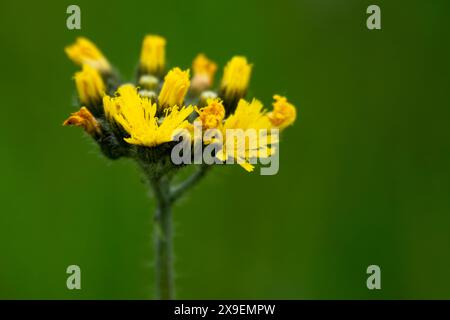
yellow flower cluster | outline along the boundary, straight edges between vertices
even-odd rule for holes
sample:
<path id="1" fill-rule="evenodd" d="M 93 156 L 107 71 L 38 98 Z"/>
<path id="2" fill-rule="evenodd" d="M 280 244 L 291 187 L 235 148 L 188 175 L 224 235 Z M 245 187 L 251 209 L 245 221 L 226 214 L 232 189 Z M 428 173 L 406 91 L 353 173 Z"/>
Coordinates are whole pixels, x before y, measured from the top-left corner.
<path id="1" fill-rule="evenodd" d="M 217 128 L 224 140 L 223 147 L 220 153 L 216 155 L 220 160 L 225 161 L 229 158 L 234 158 L 242 167 L 248 171 L 252 171 L 254 166 L 249 163 L 250 158 L 266 158 L 271 156 L 274 151 L 271 145 L 278 143 L 277 136 L 272 136 L 271 129 L 283 129 L 292 124 L 295 119 L 295 108 L 283 97 L 275 95 L 274 109 L 271 113 L 266 113 L 260 100 L 253 99 L 250 103 L 243 99 L 240 100 L 234 113 L 224 120 L 225 111 L 221 102 L 219 99 L 210 99 L 207 106 L 198 110 L 199 118 L 202 122 L 203 128 L 208 129 Z M 232 148 L 227 148 L 227 130 L 241 130 L 244 134 L 248 129 L 265 133 L 264 140 L 257 136 L 250 136 L 244 147 L 243 153 L 239 153 L 239 146 L 232 141 Z"/>
<path id="2" fill-rule="evenodd" d="M 246 130 L 251 129 L 268 131 L 263 142 L 258 136 L 257 144 L 246 147 L 244 157 L 237 155 L 236 149 L 224 146 L 217 156 L 222 159 L 235 158 L 246 170 L 251 171 L 254 167 L 248 162 L 252 156 L 269 157 L 275 149 L 271 147 L 279 141 L 269 133 L 271 129 L 283 129 L 293 124 L 296 118 L 296 109 L 286 98 L 278 95 L 274 96 L 273 110 L 267 112 L 259 100 L 254 99 L 250 102 L 243 99 L 249 84 L 252 68 L 245 57 L 235 55 L 225 66 L 218 93 L 213 93 L 219 98 L 207 99 L 206 105 L 201 108 L 185 105 L 186 98 L 196 104 L 200 101 L 201 92 L 210 87 L 218 66 L 203 54 L 199 54 L 193 61 L 193 79 L 192 88 L 189 76 L 189 70 L 184 71 L 177 67 L 170 70 L 165 76 L 161 87 L 159 85 L 165 65 L 165 50 L 166 40 L 160 36 L 150 35 L 145 37 L 141 50 L 139 84 L 144 91 L 131 84 L 122 85 L 108 92 L 105 83 L 113 74 L 107 60 L 94 44 L 85 38 L 78 38 L 76 42 L 64 50 L 70 59 L 82 66 L 82 70 L 74 74 L 75 81 L 80 103 L 85 106 L 68 118 L 63 124 L 81 126 L 91 135 L 99 135 L 116 126 L 122 128 L 126 135 L 122 137 L 128 144 L 149 147 L 154 147 L 172 141 L 175 135 L 182 129 L 191 129 L 194 118 L 194 109 L 204 129 L 217 129 L 226 137 L 227 130 L 233 129 Z M 104 128 L 96 118 L 104 118 L 112 124 L 111 128 Z M 93 105 L 101 105 L 101 115 L 91 113 Z"/>

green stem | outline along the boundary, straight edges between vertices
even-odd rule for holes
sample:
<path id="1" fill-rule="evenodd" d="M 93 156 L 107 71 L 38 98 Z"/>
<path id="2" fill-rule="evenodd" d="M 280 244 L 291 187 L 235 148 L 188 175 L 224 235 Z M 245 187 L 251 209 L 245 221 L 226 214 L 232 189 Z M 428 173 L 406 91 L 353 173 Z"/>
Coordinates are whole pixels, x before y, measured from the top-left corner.
<path id="1" fill-rule="evenodd" d="M 199 169 L 179 185 L 175 187 L 171 190 L 170 197 L 170 202 L 172 203 L 182 196 L 185 192 L 197 184 L 205 175 L 208 171 L 211 166 L 207 165 L 202 165 Z"/>
<path id="2" fill-rule="evenodd" d="M 203 166 L 177 187 L 171 190 L 170 185 L 170 180 L 168 175 L 157 176 L 153 174 L 154 172 L 152 167 L 142 166 L 151 184 L 157 204 L 155 216 L 155 231 L 154 235 L 155 239 L 155 271 L 156 293 L 156 299 L 165 300 L 171 300 L 175 298 L 174 287 L 173 254 L 173 240 L 172 217 L 172 204 L 188 190 L 203 178 L 208 170 L 209 166 Z"/>
<path id="3" fill-rule="evenodd" d="M 155 252 L 156 258 L 155 265 L 156 297 L 157 299 L 166 300 L 170 300 L 174 299 L 174 287 L 173 264 L 173 244 L 172 215 L 171 204 L 169 194 L 169 183 L 163 179 L 160 179 L 156 181 L 152 181 L 152 184 L 157 202 L 157 205 L 155 219 Z"/>

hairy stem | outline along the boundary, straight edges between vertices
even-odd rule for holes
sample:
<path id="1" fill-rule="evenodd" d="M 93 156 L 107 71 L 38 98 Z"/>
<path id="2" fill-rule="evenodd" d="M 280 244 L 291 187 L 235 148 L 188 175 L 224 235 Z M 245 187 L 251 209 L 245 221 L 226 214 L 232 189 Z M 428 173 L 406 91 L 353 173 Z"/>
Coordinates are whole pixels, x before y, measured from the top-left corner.
<path id="1" fill-rule="evenodd" d="M 155 265 L 156 299 L 169 300 L 174 299 L 174 287 L 173 264 L 173 250 L 172 215 L 170 198 L 169 193 L 169 182 L 162 178 L 152 182 L 152 185 L 157 202 L 157 205 L 155 217 Z"/>
<path id="2" fill-rule="evenodd" d="M 178 186 L 172 190 L 170 187 L 170 179 L 168 174 L 155 175 L 153 168 L 144 165 L 143 168 L 150 182 L 157 204 L 155 215 L 155 230 L 154 234 L 155 240 L 155 272 L 156 294 L 156 299 L 165 300 L 171 300 L 175 298 L 174 287 L 173 250 L 172 210 L 172 204 L 188 190 L 204 177 L 210 166 L 202 166 L 193 174 Z"/>

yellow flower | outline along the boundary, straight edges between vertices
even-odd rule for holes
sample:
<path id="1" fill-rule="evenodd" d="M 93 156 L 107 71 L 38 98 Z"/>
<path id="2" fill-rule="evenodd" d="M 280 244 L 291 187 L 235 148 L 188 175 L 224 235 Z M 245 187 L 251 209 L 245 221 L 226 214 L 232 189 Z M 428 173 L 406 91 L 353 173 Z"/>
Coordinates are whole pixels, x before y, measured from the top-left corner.
<path id="1" fill-rule="evenodd" d="M 177 67 L 169 71 L 165 77 L 163 85 L 158 98 L 160 106 L 164 108 L 168 107 L 177 106 L 183 105 L 184 98 L 188 90 L 190 85 L 189 76 L 189 70 L 183 71 Z"/>
<path id="2" fill-rule="evenodd" d="M 83 64 L 82 71 L 76 72 L 74 77 L 79 98 L 81 104 L 89 106 L 95 106 L 101 104 L 102 98 L 105 92 L 105 86 L 103 81 L 99 73 L 93 68 L 87 64 Z"/>
<path id="3" fill-rule="evenodd" d="M 246 57 L 238 56 L 234 56 L 227 64 L 224 69 L 224 73 L 221 84 L 221 91 L 224 98 L 228 100 L 233 100 L 242 98 L 245 94 L 247 90 L 250 78 L 252 67 L 247 61 Z"/>
<path id="4" fill-rule="evenodd" d="M 272 125 L 266 115 L 261 102 L 255 99 L 250 103 L 242 99 L 239 102 L 234 114 L 228 117 L 225 121 L 222 130 L 224 141 L 224 148 L 216 155 L 220 160 L 225 161 L 229 158 L 233 158 L 247 171 L 253 171 L 254 166 L 248 162 L 253 158 L 266 158 L 271 156 L 275 150 L 270 145 L 278 142 L 277 137 L 271 135 Z M 238 132 L 240 128 L 244 137 L 244 141 L 243 149 L 234 141 L 236 137 L 232 137 L 233 148 L 227 148 L 227 142 L 230 138 L 229 134 L 233 131 Z"/>
<path id="5" fill-rule="evenodd" d="M 274 95 L 275 102 L 273 104 L 274 108 L 272 112 L 268 113 L 268 117 L 274 127 L 275 126 L 281 130 L 292 124 L 296 118 L 296 108 L 292 104 L 288 102 L 286 98 L 278 95 Z"/>
<path id="6" fill-rule="evenodd" d="M 99 124 L 93 115 L 89 111 L 86 107 L 82 107 L 78 112 L 72 113 L 68 119 L 64 121 L 63 125 L 66 126 L 72 125 L 81 127 L 89 134 L 95 137 L 101 135 L 101 128 Z"/>
<path id="7" fill-rule="evenodd" d="M 118 90 L 116 97 L 104 96 L 103 101 L 106 116 L 110 121 L 114 121 L 120 125 L 131 137 L 123 139 L 130 144 L 140 145 L 149 147 L 153 147 L 166 142 L 172 141 L 174 136 L 178 133 L 178 131 L 187 127 L 189 122 L 185 119 L 193 112 L 193 106 L 185 107 L 180 109 L 176 106 L 166 110 L 166 115 L 160 122 L 156 116 L 157 104 L 152 104 L 148 98 L 142 97 L 137 93 L 137 89 L 132 85 L 122 85 Z"/>
<path id="8" fill-rule="evenodd" d="M 83 37 L 79 37 L 74 44 L 66 47 L 65 51 L 68 57 L 75 63 L 79 65 L 83 64 L 87 64 L 101 72 L 108 73 L 111 69 L 110 64 L 100 51 L 92 42 L 87 39 Z"/>
<path id="9" fill-rule="evenodd" d="M 165 52 L 166 40 L 162 37 L 155 35 L 147 35 L 144 39 L 142 46 L 141 53 L 140 61 L 141 71 L 149 74 L 158 75 L 162 73 L 164 69 L 165 65 Z"/>
<path id="10" fill-rule="evenodd" d="M 234 114 L 229 116 L 226 120 L 224 124 L 224 129 L 257 129 L 255 130 L 264 129 L 268 129 L 273 128 L 263 109 L 263 105 L 259 100 L 255 99 L 250 103 L 243 99 L 242 98 L 239 102 Z"/>
<path id="11" fill-rule="evenodd" d="M 194 60 L 192 66 L 194 75 L 192 81 L 192 87 L 198 91 L 202 91 L 206 89 L 211 86 L 213 82 L 214 76 L 217 70 L 217 66 L 214 62 L 210 60 L 203 54 L 199 54 Z"/>
<path id="12" fill-rule="evenodd" d="M 225 109 L 220 99 L 208 99 L 206 106 L 196 111 L 199 115 L 199 119 L 202 121 L 202 125 L 204 130 L 216 128 L 220 127 L 224 118 L 225 114 Z"/>

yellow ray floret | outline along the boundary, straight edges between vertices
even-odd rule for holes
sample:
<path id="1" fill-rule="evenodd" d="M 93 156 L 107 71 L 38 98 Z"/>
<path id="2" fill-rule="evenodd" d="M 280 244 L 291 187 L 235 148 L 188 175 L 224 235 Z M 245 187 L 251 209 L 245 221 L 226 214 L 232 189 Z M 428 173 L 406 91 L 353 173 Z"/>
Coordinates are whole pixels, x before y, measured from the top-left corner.
<path id="1" fill-rule="evenodd" d="M 238 56 L 234 56 L 227 64 L 224 69 L 224 73 L 221 84 L 221 89 L 225 98 L 227 99 L 231 99 L 235 97 L 243 97 L 247 90 L 250 78 L 252 67 L 247 61 L 246 57 Z"/>
<path id="2" fill-rule="evenodd" d="M 197 81 L 201 81 L 204 80 L 206 85 L 208 86 L 212 85 L 214 77 L 215 74 L 217 70 L 217 64 L 210 60 L 203 54 L 198 54 L 196 58 L 194 60 L 192 65 L 194 77 L 195 78 L 200 79 Z"/>
<path id="3" fill-rule="evenodd" d="M 266 158 L 272 155 L 275 150 L 271 145 L 278 143 L 277 137 L 271 135 L 271 130 L 273 127 L 265 113 L 262 103 L 255 99 L 250 103 L 242 99 L 239 102 L 234 114 L 226 119 L 222 128 L 224 140 L 224 148 L 216 155 L 220 160 L 224 161 L 230 158 L 234 158 L 245 170 L 252 171 L 254 167 L 249 161 L 253 158 Z M 233 136 L 232 147 L 226 142 L 230 140 L 230 133 L 240 131 L 244 134 L 244 144 L 242 149 L 234 140 Z"/>
<path id="4" fill-rule="evenodd" d="M 268 117 L 274 127 L 275 126 L 281 130 L 292 124 L 296 118 L 296 108 L 292 104 L 288 102 L 286 98 L 278 95 L 274 95 L 275 102 L 273 104 L 273 112 L 268 113 Z"/>
<path id="5" fill-rule="evenodd" d="M 66 47 L 65 51 L 68 57 L 75 63 L 79 65 L 83 64 L 87 64 L 97 70 L 101 72 L 110 72 L 111 68 L 109 63 L 98 48 L 89 40 L 83 37 L 79 37 L 74 44 Z"/>
<path id="6" fill-rule="evenodd" d="M 204 130 L 210 129 L 217 128 L 221 127 L 225 114 L 225 109 L 220 99 L 216 98 L 217 99 L 208 99 L 206 106 L 196 111 L 199 115 L 199 119 L 201 120 L 202 124 Z"/>
<path id="7" fill-rule="evenodd" d="M 185 107 L 180 109 L 176 106 L 166 110 L 166 115 L 160 122 L 156 116 L 157 104 L 152 104 L 148 98 L 142 97 L 137 93 L 137 89 L 132 85 L 124 85 L 119 87 L 116 97 L 104 96 L 103 101 L 106 116 L 110 121 L 114 121 L 122 127 L 130 136 L 123 140 L 131 144 L 153 147 L 166 142 L 172 141 L 174 136 L 181 130 L 188 126 L 188 122 L 186 119 L 194 110 L 193 106 Z"/>
<path id="8" fill-rule="evenodd" d="M 160 106 L 164 108 L 168 107 L 177 106 L 183 105 L 184 98 L 188 90 L 190 85 L 189 76 L 189 70 L 183 71 L 179 68 L 174 68 L 168 72 L 168 73 L 165 77 L 163 85 L 158 98 Z"/>
<path id="9" fill-rule="evenodd" d="M 93 68 L 89 65 L 83 63 L 82 71 L 75 73 L 74 77 L 77 90 L 80 102 L 85 105 L 92 106 L 101 103 L 102 98 L 105 92 L 105 86 L 103 81 L 99 73 Z"/>
<path id="10" fill-rule="evenodd" d="M 101 128 L 98 122 L 95 118 L 89 111 L 86 107 L 82 107 L 78 112 L 72 113 L 68 119 L 64 121 L 63 126 L 77 126 L 81 127 L 89 134 L 93 136 L 101 135 Z"/>
<path id="11" fill-rule="evenodd" d="M 268 129 L 273 128 L 269 120 L 266 115 L 265 111 L 261 102 L 257 99 L 253 99 L 250 103 L 243 99 L 241 99 L 238 104 L 236 109 L 234 113 L 227 118 L 224 124 L 224 129 L 257 129 L 255 130 L 264 129 Z"/>
<path id="12" fill-rule="evenodd" d="M 158 75 L 163 72 L 165 65 L 165 50 L 166 42 L 165 38 L 155 35 L 147 35 L 143 41 L 140 59 L 141 70 L 145 73 L 156 75 Z"/>

